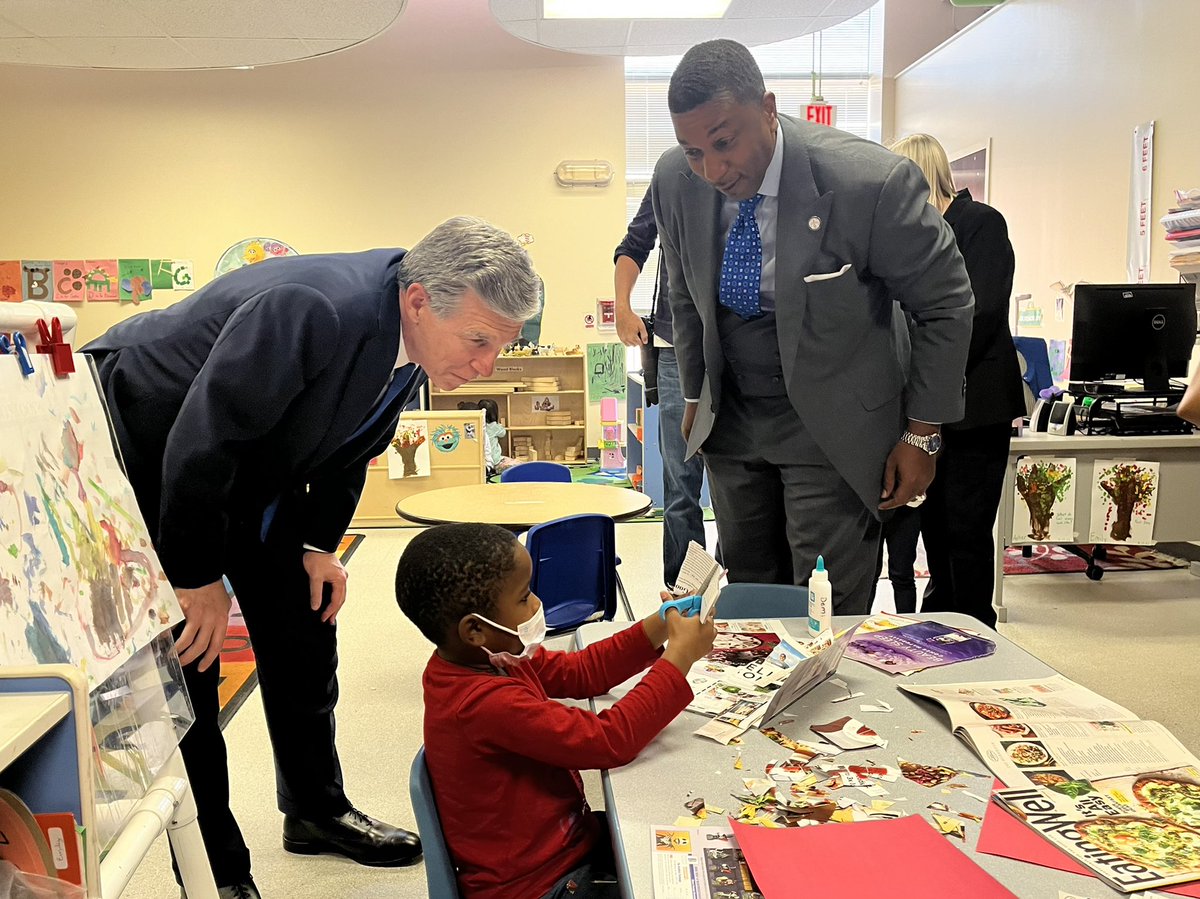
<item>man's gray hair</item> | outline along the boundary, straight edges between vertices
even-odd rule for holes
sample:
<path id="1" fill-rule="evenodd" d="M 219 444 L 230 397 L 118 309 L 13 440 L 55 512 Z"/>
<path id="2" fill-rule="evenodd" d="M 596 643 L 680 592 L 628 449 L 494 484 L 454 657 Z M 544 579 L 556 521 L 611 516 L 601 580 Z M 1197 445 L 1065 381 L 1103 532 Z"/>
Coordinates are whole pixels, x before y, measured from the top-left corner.
<path id="1" fill-rule="evenodd" d="M 419 282 L 429 294 L 431 307 L 436 316 L 443 317 L 456 313 L 465 290 L 474 290 L 492 311 L 513 321 L 526 321 L 538 313 L 540 303 L 538 281 L 528 254 L 511 235 L 478 218 L 458 216 L 439 224 L 405 254 L 399 266 L 399 281 L 404 288 Z"/>
<path id="2" fill-rule="evenodd" d="M 741 104 L 756 104 L 761 102 L 766 90 L 761 70 L 748 49 L 734 40 L 718 39 L 697 44 L 687 51 L 672 74 L 668 89 L 668 107 L 671 115 L 683 114 L 714 100 L 729 100 Z"/>

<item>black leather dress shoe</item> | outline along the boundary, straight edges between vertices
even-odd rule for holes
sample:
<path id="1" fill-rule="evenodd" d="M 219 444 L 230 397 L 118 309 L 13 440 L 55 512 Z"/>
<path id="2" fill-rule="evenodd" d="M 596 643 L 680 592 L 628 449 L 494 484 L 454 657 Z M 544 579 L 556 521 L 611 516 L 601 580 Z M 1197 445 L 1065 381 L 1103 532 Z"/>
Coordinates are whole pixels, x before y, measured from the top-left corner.
<path id="1" fill-rule="evenodd" d="M 245 882 L 218 888 L 218 895 L 219 899 L 262 899 L 252 879 Z M 188 899 L 186 891 L 181 890 L 181 899 Z"/>
<path id="2" fill-rule="evenodd" d="M 417 835 L 369 817 L 353 807 L 341 816 L 315 821 L 306 820 L 290 815 L 284 815 L 283 846 L 288 852 L 311 855 L 325 853 L 341 854 L 363 865 L 385 867 L 405 866 L 416 862 L 421 856 L 421 843 Z"/>

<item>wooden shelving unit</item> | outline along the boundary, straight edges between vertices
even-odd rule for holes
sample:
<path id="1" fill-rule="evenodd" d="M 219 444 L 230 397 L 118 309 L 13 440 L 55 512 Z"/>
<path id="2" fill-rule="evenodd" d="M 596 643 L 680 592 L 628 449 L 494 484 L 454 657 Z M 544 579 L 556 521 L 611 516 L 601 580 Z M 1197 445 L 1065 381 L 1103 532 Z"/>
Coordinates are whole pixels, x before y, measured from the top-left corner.
<path id="1" fill-rule="evenodd" d="M 519 445 L 526 442 L 515 438 L 528 437 L 538 459 L 557 461 L 569 465 L 587 463 L 586 424 L 587 406 L 585 357 L 581 355 L 548 356 L 500 356 L 490 377 L 478 379 L 452 391 L 430 390 L 431 410 L 456 410 L 461 402 L 477 403 L 480 399 L 489 398 L 497 403 L 499 416 L 508 434 L 500 440 L 504 455 L 520 458 Z M 559 415 L 570 415 L 570 424 L 548 424 L 547 419 L 556 413 L 534 408 L 535 398 L 550 397 Z M 567 457 L 569 447 L 579 448 L 582 440 L 582 451 L 573 459 Z M 557 382 L 557 390 L 545 386 L 552 380 Z"/>

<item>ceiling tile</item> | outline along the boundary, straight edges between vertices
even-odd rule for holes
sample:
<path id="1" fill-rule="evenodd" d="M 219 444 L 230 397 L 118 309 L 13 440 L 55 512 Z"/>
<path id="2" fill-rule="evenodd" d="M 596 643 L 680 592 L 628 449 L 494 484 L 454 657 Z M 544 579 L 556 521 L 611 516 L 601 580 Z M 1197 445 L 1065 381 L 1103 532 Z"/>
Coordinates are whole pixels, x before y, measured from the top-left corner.
<path id="1" fill-rule="evenodd" d="M 302 40 L 282 38 L 252 39 L 218 38 L 185 38 L 176 39 L 181 46 L 204 67 L 223 67 L 264 65 L 305 58 L 312 55 Z"/>
<path id="2" fill-rule="evenodd" d="M 85 64 L 76 56 L 71 48 L 58 47 L 41 38 L 19 37 L 0 37 L 0 62 L 19 64 L 31 64 L 55 66 L 77 66 Z"/>
<path id="3" fill-rule="evenodd" d="M 68 0 L 3 0 L 2 6 L 4 18 L 31 33 L 46 37 L 71 37 L 76 38 L 133 36 L 160 36 L 165 33 L 153 22 L 124 0 L 89 0 L 85 3 Z"/>
<path id="4" fill-rule="evenodd" d="M 830 17 L 835 16 L 842 20 L 855 16 L 875 5 L 876 0 L 832 0 L 825 9 L 820 11 L 821 15 Z"/>
<path id="5" fill-rule="evenodd" d="M 804 18 L 822 15 L 832 0 L 733 0 L 724 17 L 726 21 L 737 19 L 783 18 Z"/>
<path id="6" fill-rule="evenodd" d="M 163 69 L 188 67 L 197 65 L 177 43 L 168 37 L 63 37 L 46 39 L 50 44 L 77 59 L 76 65 L 99 68 L 134 68 Z"/>
<path id="7" fill-rule="evenodd" d="M 493 15 L 500 21 L 515 21 L 540 18 L 542 5 L 540 0 L 490 0 L 490 8 Z"/>
<path id="8" fill-rule="evenodd" d="M 583 48 L 610 45 L 622 45 L 626 43 L 630 25 L 629 20 L 543 20 L 538 21 L 538 42 L 546 46 L 557 47 Z"/>
<path id="9" fill-rule="evenodd" d="M 28 37 L 30 33 L 25 29 L 21 28 L 15 24 L 10 22 L 2 17 L 0 17 L 0 37 Z"/>

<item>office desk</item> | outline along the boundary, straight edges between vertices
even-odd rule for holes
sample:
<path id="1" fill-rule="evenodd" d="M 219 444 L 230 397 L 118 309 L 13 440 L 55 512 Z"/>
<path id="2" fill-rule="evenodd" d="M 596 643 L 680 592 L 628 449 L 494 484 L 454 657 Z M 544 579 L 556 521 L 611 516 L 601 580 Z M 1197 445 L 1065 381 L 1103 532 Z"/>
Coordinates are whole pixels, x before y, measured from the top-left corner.
<path id="1" fill-rule="evenodd" d="M 1012 544 L 1014 504 L 1021 502 L 1014 489 L 1017 460 L 1024 456 L 1059 456 L 1077 459 L 1074 520 L 1078 543 L 1088 543 L 1092 497 L 1088 488 L 1092 481 L 1094 464 L 1097 460 L 1125 459 L 1160 463 L 1160 488 L 1157 495 L 1154 542 L 1179 542 L 1200 540 L 1200 515 L 1197 510 L 1200 493 L 1200 435 L 1096 436 L 1065 436 L 1038 434 L 1014 438 L 1011 442 L 1002 496 L 997 516 L 994 603 L 1000 623 L 1008 620 L 1003 601 L 1003 566 L 1006 547 Z"/>
<path id="2" fill-rule="evenodd" d="M 838 762 L 859 763 L 866 759 L 895 766 L 897 758 L 987 774 L 987 767 L 951 733 L 946 713 L 935 703 L 898 691 L 898 683 L 930 684 L 1040 677 L 1056 673 L 1052 668 L 968 616 L 952 613 L 914 616 L 983 631 L 998 645 L 992 657 L 916 673 L 906 678 L 894 677 L 849 659 L 841 662 L 837 674 L 854 691 L 864 691 L 864 697 L 832 705 L 829 700 L 846 693 L 827 681 L 789 708 L 776 727 L 791 738 L 814 740 L 807 727 L 851 714 L 889 741 L 889 747 L 847 751 L 835 757 Z M 745 777 L 763 777 L 766 762 L 787 757 L 789 751 L 753 730 L 746 732 L 741 747 L 744 770 L 733 770 L 736 748 L 721 745 L 692 733 L 710 719 L 684 711 L 628 767 L 602 772 L 605 799 L 623 895 L 628 899 L 653 896 L 649 826 L 670 823 L 689 812 L 683 807 L 690 791 L 713 805 L 737 812 L 738 802 L 729 795 Z M 963 851 L 1019 897 L 1055 899 L 1059 890 L 1096 899 L 1121 895 L 1096 879 L 975 852 L 980 824 L 965 820 L 967 838 Z M 954 809 L 984 815 L 985 805 L 955 789 L 947 796 L 939 787 L 925 788 L 902 777 L 889 785 L 887 800 L 909 797 L 897 804 L 902 811 L 930 816 L 925 806 L 938 800 Z M 601 622 L 583 625 L 577 633 L 577 644 L 584 647 L 624 628 L 626 623 Z M 611 706 L 637 678 L 591 701 L 596 712 Z M 969 791 L 985 797 L 991 791 L 991 776 L 966 780 Z M 859 712 L 858 704 L 882 700 L 893 705 L 893 713 Z M 807 619 L 784 619 L 787 629 L 800 637 L 807 633 Z M 835 617 L 834 626 L 839 630 L 863 618 Z"/>
<path id="3" fill-rule="evenodd" d="M 636 517 L 649 509 L 652 499 L 647 495 L 631 489 L 587 484 L 536 482 L 506 483 L 457 486 L 423 492 L 403 499 L 397 504 L 396 511 L 402 517 L 421 524 L 435 524 L 461 522 L 480 522 L 499 525 L 514 530 L 522 530 L 544 522 L 571 515 L 590 513 L 607 515 L 616 521 Z"/>

